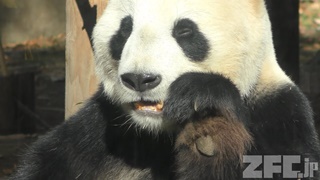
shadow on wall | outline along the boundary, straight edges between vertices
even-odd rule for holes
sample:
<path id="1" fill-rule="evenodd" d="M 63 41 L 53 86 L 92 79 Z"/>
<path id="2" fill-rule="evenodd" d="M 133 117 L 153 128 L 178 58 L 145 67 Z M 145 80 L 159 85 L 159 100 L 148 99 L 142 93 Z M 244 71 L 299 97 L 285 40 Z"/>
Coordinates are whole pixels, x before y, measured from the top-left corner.
<path id="1" fill-rule="evenodd" d="M 83 22 L 83 29 L 85 29 L 87 33 L 88 37 L 90 40 L 91 46 L 93 45 L 91 40 L 92 38 L 93 29 L 96 23 L 97 15 L 97 7 L 96 5 L 92 7 L 91 6 L 88 0 L 77 0 L 76 2 L 82 18 Z"/>
<path id="2" fill-rule="evenodd" d="M 47 36 L 45 37 L 56 35 L 61 33 L 65 33 L 66 23 L 65 0 L 0 0 L 0 26 L 2 33 L 2 40 L 4 44 L 9 43 L 15 43 L 37 38 L 40 36 Z"/>

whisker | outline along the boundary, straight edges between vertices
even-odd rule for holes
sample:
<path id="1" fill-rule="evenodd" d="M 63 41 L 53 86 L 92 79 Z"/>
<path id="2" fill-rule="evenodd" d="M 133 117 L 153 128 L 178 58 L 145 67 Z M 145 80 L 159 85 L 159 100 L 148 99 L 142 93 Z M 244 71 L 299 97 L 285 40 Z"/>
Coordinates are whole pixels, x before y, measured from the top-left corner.
<path id="1" fill-rule="evenodd" d="M 129 130 L 134 124 L 135 123 L 131 123 L 130 125 L 124 134 L 125 136 L 126 134 Z M 133 119 L 131 117 L 130 120 L 129 118 L 127 122 Z"/>
<path id="2" fill-rule="evenodd" d="M 115 121 L 121 118 L 126 116 L 126 114 L 123 114 L 113 119 L 112 121 Z"/>

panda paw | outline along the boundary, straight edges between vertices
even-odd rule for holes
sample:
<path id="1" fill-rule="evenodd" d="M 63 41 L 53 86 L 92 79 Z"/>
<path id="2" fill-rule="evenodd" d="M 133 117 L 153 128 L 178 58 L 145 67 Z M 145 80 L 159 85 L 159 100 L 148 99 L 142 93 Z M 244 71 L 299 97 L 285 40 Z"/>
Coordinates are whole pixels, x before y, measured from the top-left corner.
<path id="1" fill-rule="evenodd" d="M 186 73 L 181 76 L 171 84 L 167 100 L 166 100 L 163 112 L 165 119 L 170 120 L 174 120 L 179 124 L 183 124 L 189 121 L 199 120 L 208 117 L 213 117 L 221 115 L 230 118 L 235 118 L 239 119 L 240 112 L 241 112 L 240 108 L 243 106 L 240 94 L 238 90 L 234 84 L 229 80 L 225 78 L 220 75 L 204 73 Z M 228 117 L 233 116 L 235 117 Z"/>
<path id="2" fill-rule="evenodd" d="M 232 174 L 235 176 L 229 179 L 240 179 L 234 172 L 238 172 L 234 169 L 241 167 L 242 161 L 242 156 L 250 149 L 253 142 L 252 138 L 243 123 L 221 117 L 217 117 L 213 118 L 208 118 L 204 119 L 200 122 L 191 122 L 187 123 L 177 137 L 175 144 L 176 160 L 176 164 L 178 168 L 177 172 L 180 179 L 185 179 L 184 176 L 188 179 L 228 179 L 223 177 L 227 174 L 229 178 Z M 203 173 L 203 169 L 208 170 L 208 173 Z M 196 178 L 189 178 L 190 173 Z M 221 162 L 225 162 L 223 166 L 221 166 Z"/>
<path id="3" fill-rule="evenodd" d="M 200 122 L 188 123 L 179 134 L 176 141 L 175 148 L 179 153 L 179 147 L 187 147 L 196 154 L 200 154 L 209 157 L 216 156 L 220 156 L 220 158 L 228 159 L 232 159 L 241 158 L 240 156 L 244 154 L 251 146 L 252 142 L 252 138 L 250 134 L 245 127 L 241 122 L 227 119 L 223 117 L 216 117 L 214 118 L 207 118 Z"/>

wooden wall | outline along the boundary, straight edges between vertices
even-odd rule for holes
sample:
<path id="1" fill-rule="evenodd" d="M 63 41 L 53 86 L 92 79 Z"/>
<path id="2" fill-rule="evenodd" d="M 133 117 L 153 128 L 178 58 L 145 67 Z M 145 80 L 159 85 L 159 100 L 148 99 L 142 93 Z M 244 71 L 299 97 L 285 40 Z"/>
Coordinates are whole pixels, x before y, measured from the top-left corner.
<path id="1" fill-rule="evenodd" d="M 94 72 L 93 52 L 90 40 L 93 27 L 96 23 L 96 20 L 102 13 L 107 4 L 107 0 L 66 0 L 66 11 L 67 22 L 66 31 L 67 37 L 66 44 L 66 118 L 75 113 L 80 108 L 82 103 L 92 95 L 97 90 L 97 81 Z"/>

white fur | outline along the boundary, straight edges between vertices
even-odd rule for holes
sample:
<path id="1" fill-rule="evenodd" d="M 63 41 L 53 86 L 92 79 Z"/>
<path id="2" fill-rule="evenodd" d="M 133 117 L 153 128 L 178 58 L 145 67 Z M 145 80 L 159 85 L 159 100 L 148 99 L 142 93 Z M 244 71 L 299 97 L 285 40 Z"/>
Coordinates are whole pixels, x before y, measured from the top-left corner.
<path id="1" fill-rule="evenodd" d="M 186 72 L 213 72 L 218 73 L 230 79 L 238 88 L 243 96 L 256 96 L 273 91 L 279 86 L 285 83 L 292 83 L 280 68 L 276 61 L 272 41 L 271 28 L 265 5 L 263 0 L 167 0 L 110 0 L 106 10 L 94 29 L 93 37 L 97 74 L 104 86 L 106 94 L 115 102 L 127 107 L 128 103 L 138 101 L 142 98 L 146 100 L 157 101 L 166 99 L 169 85 L 179 76 Z M 172 30 L 176 21 L 184 18 L 188 18 L 196 22 L 200 30 L 208 40 L 211 48 L 209 55 L 206 60 L 200 63 L 193 62 L 185 56 L 182 50 L 172 36 Z M 128 89 L 120 82 L 120 75 L 130 73 L 149 73 L 162 75 L 162 83 L 154 89 L 143 93 L 138 93 Z M 133 16 L 133 32 L 125 45 L 120 62 L 113 60 L 111 56 L 108 43 L 119 28 L 121 19 L 129 15 Z M 140 115 L 129 109 L 125 108 L 129 114 L 138 125 L 148 128 L 152 131 L 165 128 L 161 117 L 153 117 Z"/>

